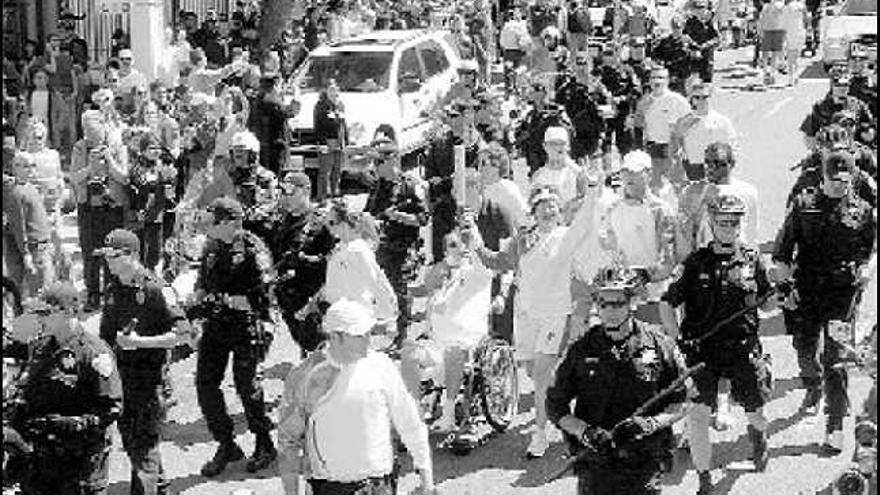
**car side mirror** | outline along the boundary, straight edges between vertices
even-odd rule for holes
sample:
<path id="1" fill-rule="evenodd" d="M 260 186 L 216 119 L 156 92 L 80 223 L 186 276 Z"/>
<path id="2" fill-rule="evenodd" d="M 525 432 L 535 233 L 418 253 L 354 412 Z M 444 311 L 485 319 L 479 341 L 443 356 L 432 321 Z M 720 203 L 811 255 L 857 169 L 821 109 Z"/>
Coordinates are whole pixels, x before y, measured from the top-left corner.
<path id="1" fill-rule="evenodd" d="M 399 92 L 402 94 L 417 92 L 421 86 L 421 82 L 417 76 L 410 76 L 408 75 L 401 78 L 399 82 Z"/>

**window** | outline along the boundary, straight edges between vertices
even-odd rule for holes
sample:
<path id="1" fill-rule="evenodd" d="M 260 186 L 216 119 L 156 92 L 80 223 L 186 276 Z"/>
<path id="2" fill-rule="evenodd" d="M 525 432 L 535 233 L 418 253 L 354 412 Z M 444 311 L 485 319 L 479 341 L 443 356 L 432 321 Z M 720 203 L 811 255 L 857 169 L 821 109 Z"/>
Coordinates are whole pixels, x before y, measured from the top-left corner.
<path id="1" fill-rule="evenodd" d="M 341 92 L 378 92 L 387 88 L 392 57 L 391 52 L 335 52 L 328 56 L 313 57 L 307 62 L 308 66 L 305 70 L 305 74 L 300 83 L 301 87 L 304 91 L 319 91 L 326 87 L 328 79 L 335 78 Z"/>
<path id="2" fill-rule="evenodd" d="M 406 79 L 415 78 L 421 83 L 423 80 L 421 70 L 415 47 L 405 50 L 401 56 L 398 68 L 398 87 L 401 87 L 401 83 Z"/>
<path id="3" fill-rule="evenodd" d="M 442 73 L 448 69 L 450 65 L 442 46 L 434 40 L 428 40 L 420 45 L 419 47 L 423 63 L 424 63 L 426 75 L 429 78 Z"/>

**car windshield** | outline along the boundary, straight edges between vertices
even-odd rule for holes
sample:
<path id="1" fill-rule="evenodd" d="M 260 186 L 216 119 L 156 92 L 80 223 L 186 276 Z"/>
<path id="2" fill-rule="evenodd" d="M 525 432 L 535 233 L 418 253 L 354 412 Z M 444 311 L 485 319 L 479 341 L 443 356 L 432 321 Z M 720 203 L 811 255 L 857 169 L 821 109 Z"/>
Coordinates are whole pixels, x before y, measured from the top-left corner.
<path id="1" fill-rule="evenodd" d="M 841 15 L 848 16 L 858 16 L 877 15 L 877 0 L 848 0 L 842 9 Z"/>
<path id="2" fill-rule="evenodd" d="M 303 72 L 300 82 L 300 89 L 307 91 L 319 91 L 326 87 L 328 79 L 334 78 L 341 92 L 378 92 L 388 88 L 390 77 L 390 68 L 393 56 L 393 52 L 370 52 L 356 51 L 348 52 L 340 51 L 324 56 L 317 56 L 310 58 Z"/>

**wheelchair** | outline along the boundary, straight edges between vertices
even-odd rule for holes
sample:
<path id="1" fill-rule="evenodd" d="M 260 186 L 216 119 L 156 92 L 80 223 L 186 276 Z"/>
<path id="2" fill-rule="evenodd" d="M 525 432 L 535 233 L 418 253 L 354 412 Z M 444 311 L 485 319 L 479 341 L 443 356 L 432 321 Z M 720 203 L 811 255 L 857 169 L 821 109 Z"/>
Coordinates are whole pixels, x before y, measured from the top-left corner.
<path id="1" fill-rule="evenodd" d="M 501 433 L 507 429 L 517 412 L 519 400 L 519 384 L 514 349 L 509 343 L 501 339 L 487 336 L 473 349 L 469 351 L 469 357 L 464 367 L 461 388 L 456 399 L 455 416 L 455 424 L 458 428 L 484 422 L 490 426 L 492 432 Z M 429 426 L 441 418 L 443 395 L 445 387 L 437 377 L 436 367 L 429 365 L 422 368 L 420 404 L 425 422 Z M 458 455 L 466 455 L 479 444 L 484 443 L 490 435 L 482 435 L 478 442 L 460 439 L 456 433 L 452 433 L 441 442 L 441 447 L 447 447 Z M 415 345 L 419 346 L 423 340 L 417 340 Z M 466 411 L 464 403 L 470 404 Z"/>

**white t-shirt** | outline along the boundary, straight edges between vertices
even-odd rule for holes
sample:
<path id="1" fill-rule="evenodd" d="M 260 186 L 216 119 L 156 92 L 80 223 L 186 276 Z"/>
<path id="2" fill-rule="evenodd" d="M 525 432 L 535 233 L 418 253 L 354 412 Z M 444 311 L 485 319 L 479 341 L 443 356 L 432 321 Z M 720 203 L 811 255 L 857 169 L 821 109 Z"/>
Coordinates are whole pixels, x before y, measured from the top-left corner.
<path id="1" fill-rule="evenodd" d="M 801 2 L 796 0 L 785 5 L 782 11 L 781 18 L 782 27 L 786 32 L 786 41 L 791 49 L 800 49 L 806 40 L 806 30 L 804 22 L 806 6 Z"/>
<path id="2" fill-rule="evenodd" d="M 347 482 L 389 475 L 393 466 L 393 451 L 390 432 L 392 424 L 413 457 L 414 464 L 417 468 L 426 466 L 430 459 L 430 448 L 427 429 L 422 420 L 419 408 L 405 387 L 399 371 L 387 355 L 371 351 L 366 357 L 342 367 L 329 392 L 318 403 L 308 421 L 307 432 L 309 460 L 313 476 L 318 479 Z"/>
<path id="3" fill-rule="evenodd" d="M 30 104 L 31 116 L 40 120 L 46 125 L 48 126 L 50 122 L 49 107 L 49 97 L 50 95 L 48 90 L 34 90 L 31 95 Z"/>
<path id="4" fill-rule="evenodd" d="M 337 248 L 328 259 L 324 296 L 327 302 L 332 303 L 344 298 L 361 303 L 372 309 L 374 318 L 380 321 L 387 321 L 396 317 L 397 307 L 396 296 L 385 274 L 377 263 L 374 252 L 365 239 L 356 239 Z"/>
<path id="5" fill-rule="evenodd" d="M 703 163 L 705 159 L 705 149 L 714 142 L 721 142 L 729 144 L 734 150 L 735 154 L 739 147 L 736 131 L 730 119 L 714 110 L 710 110 L 706 116 L 698 117 L 696 122 L 685 131 L 683 140 L 685 156 L 690 163 Z"/>
<path id="6" fill-rule="evenodd" d="M 491 298 L 491 285 L 493 273 L 480 263 L 469 263 L 459 267 L 452 268 L 451 276 L 430 299 L 430 321 L 435 342 L 442 348 L 453 345 L 461 345 L 467 348 L 476 346 L 484 336 L 488 335 L 488 324 L 487 311 Z"/>
<path id="7" fill-rule="evenodd" d="M 540 186 L 550 186 L 556 188 L 562 206 L 566 205 L 577 196 L 577 183 L 580 172 L 579 167 L 572 162 L 568 162 L 564 167 L 558 169 L 552 168 L 546 165 L 537 170 L 533 175 L 531 186 L 532 190 Z"/>
<path id="8" fill-rule="evenodd" d="M 682 117 L 691 112 L 691 108 L 685 97 L 678 93 L 668 89 L 660 96 L 648 95 L 649 101 L 645 109 L 645 123 L 644 138 L 646 142 L 665 143 L 670 143 L 672 126 Z"/>
<path id="9" fill-rule="evenodd" d="M 621 200 L 613 205 L 608 211 L 606 229 L 614 233 L 617 241 L 617 249 L 622 254 L 625 265 L 646 266 L 653 265 L 659 261 L 658 257 L 659 247 L 654 213 L 646 202 L 636 202 L 629 200 Z"/>

